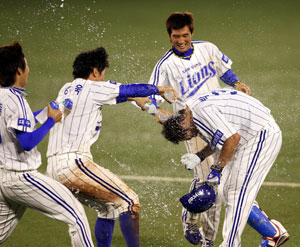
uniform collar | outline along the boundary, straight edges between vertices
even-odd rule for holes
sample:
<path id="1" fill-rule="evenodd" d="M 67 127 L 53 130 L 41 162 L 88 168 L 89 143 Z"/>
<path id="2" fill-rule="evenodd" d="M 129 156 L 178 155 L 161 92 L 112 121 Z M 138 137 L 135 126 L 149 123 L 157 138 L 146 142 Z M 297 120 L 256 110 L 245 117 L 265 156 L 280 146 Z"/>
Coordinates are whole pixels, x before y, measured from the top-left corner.
<path id="1" fill-rule="evenodd" d="M 187 59 L 189 60 L 193 54 L 194 52 L 194 47 L 192 42 L 191 47 L 192 48 L 189 48 L 186 52 L 182 52 L 178 51 L 174 46 L 172 49 L 175 55 L 183 59 Z"/>
<path id="2" fill-rule="evenodd" d="M 2 88 L 12 89 L 13 91 L 18 93 L 24 97 L 28 96 L 27 95 L 27 93 L 25 93 L 25 90 L 27 89 L 18 87 L 10 86 L 6 86 L 8 87 L 4 87 Z"/>

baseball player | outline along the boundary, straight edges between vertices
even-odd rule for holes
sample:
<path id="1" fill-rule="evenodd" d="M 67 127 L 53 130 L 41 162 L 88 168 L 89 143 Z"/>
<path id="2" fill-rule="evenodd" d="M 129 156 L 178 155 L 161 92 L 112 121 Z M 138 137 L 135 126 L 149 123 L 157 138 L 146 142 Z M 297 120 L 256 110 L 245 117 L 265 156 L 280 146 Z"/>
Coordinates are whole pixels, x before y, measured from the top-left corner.
<path id="1" fill-rule="evenodd" d="M 98 48 L 90 51 L 83 52 L 77 56 L 73 64 L 73 71 L 74 81 L 70 83 L 66 83 L 60 90 L 57 98 L 57 102 L 64 102 L 67 98 L 73 102 L 72 110 L 69 114 L 64 116 L 64 121 L 56 125 L 50 132 L 47 154 L 48 159 L 47 174 L 59 181 L 67 187 L 86 205 L 97 210 L 98 216 L 95 227 L 95 234 L 97 242 L 97 246 L 106 247 L 111 246 L 113 231 L 116 218 L 119 216 L 120 227 L 128 247 L 134 247 L 139 246 L 139 209 L 140 205 L 138 195 L 119 178 L 109 170 L 97 165 L 94 161 L 89 147 L 98 139 L 102 126 L 102 107 L 105 105 L 112 105 L 133 99 L 127 97 L 144 97 L 159 93 L 164 97 L 164 93 L 172 90 L 176 93 L 171 87 L 159 87 L 147 84 L 136 84 L 124 85 L 111 81 L 104 81 L 105 73 L 108 66 L 107 53 L 103 47 Z M 116 115 L 115 122 L 119 118 Z"/>
<path id="2" fill-rule="evenodd" d="M 185 108 L 185 102 L 190 99 L 198 98 L 200 93 L 206 92 L 210 90 L 221 88 L 219 78 L 228 85 L 249 94 L 251 93 L 250 89 L 240 81 L 231 69 L 232 61 L 213 44 L 209 42 L 199 41 L 192 41 L 194 27 L 192 14 L 187 12 L 174 12 L 168 18 L 166 22 L 166 26 L 169 37 L 173 47 L 158 61 L 152 73 L 149 83 L 154 85 L 167 86 L 172 85 L 179 94 L 179 99 L 173 103 L 173 107 L 174 113 Z M 209 210 L 201 214 L 200 223 L 203 237 L 200 233 L 197 227 L 198 215 L 189 212 L 183 208 L 181 220 L 183 225 L 184 235 L 189 242 L 196 245 L 202 240 L 204 242 L 206 237 L 207 244 L 212 244 L 216 237 L 220 219 L 221 201 L 218 199 L 215 205 Z M 191 192 L 197 185 L 199 180 L 204 181 L 209 173 L 211 164 L 213 163 L 213 157 L 209 156 L 203 161 L 201 166 L 194 167 L 194 179 L 190 188 Z M 198 137 L 185 142 L 186 148 L 188 152 L 195 153 L 204 147 L 206 143 Z M 163 102 L 158 96 L 152 98 L 153 103 L 158 106 Z"/>
<path id="3" fill-rule="evenodd" d="M 241 235 L 248 220 L 257 224 L 256 229 L 264 236 L 260 246 L 280 246 L 290 237 L 284 227 L 277 220 L 270 220 L 267 216 L 263 215 L 257 205 L 253 206 L 258 192 L 264 180 L 271 168 L 279 152 L 282 142 L 282 137 L 280 129 L 267 108 L 257 99 L 235 90 L 222 90 L 213 90 L 187 102 L 188 107 L 180 111 L 176 116 L 172 117 L 164 123 L 163 133 L 167 139 L 175 143 L 181 141 L 188 140 L 197 135 L 206 140 L 208 144 L 197 154 L 189 153 L 182 156 L 181 163 L 188 169 L 192 169 L 211 154 L 216 153 L 217 158 L 208 175 L 206 181 L 212 186 L 217 185 L 218 193 L 225 205 L 225 216 L 223 230 L 223 243 L 219 246 L 230 247 L 241 246 Z"/>
<path id="4" fill-rule="evenodd" d="M 35 128 L 35 113 L 32 112 L 28 103 L 25 97 L 24 88 L 26 85 L 29 72 L 29 68 L 20 44 L 16 42 L 10 45 L 0 47 L 0 133 L 1 137 L 0 146 L 0 175 L 1 179 L 0 188 L 0 244 L 4 242 L 9 237 L 24 213 L 27 207 L 34 209 L 47 216 L 61 221 L 67 223 L 69 227 L 69 234 L 71 238 L 72 246 L 82 247 L 83 246 L 89 247 L 94 246 L 92 240 L 89 225 L 83 208 L 80 203 L 66 187 L 53 179 L 38 172 L 37 170 L 41 164 L 41 158 L 40 154 L 37 150 L 37 145 L 54 125 L 61 119 L 62 113 L 58 110 L 54 110 L 48 104 L 48 119 L 40 128 Z"/>

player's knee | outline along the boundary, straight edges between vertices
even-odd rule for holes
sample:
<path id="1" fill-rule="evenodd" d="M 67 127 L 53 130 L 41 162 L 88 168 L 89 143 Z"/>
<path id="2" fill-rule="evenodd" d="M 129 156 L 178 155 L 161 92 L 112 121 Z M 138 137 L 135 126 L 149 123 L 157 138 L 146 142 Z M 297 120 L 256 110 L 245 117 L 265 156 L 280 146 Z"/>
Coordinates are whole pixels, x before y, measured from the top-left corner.
<path id="1" fill-rule="evenodd" d="M 130 197 L 126 198 L 128 199 L 123 200 L 123 202 L 120 208 L 120 213 L 122 213 L 128 211 L 132 211 L 138 213 L 139 213 L 140 205 L 139 198 L 137 194 L 133 192 Z"/>

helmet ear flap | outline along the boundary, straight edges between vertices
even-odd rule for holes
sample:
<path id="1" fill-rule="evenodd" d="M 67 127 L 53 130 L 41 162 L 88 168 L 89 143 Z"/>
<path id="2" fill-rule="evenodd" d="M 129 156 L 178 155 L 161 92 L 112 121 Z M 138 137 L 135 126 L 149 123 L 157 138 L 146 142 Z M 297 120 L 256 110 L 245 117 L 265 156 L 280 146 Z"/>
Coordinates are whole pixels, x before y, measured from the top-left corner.
<path id="1" fill-rule="evenodd" d="M 216 196 L 215 191 L 212 187 L 204 183 L 196 189 L 180 198 L 180 201 L 184 208 L 193 213 L 201 213 L 207 210 L 211 207 L 212 207 L 216 200 Z"/>

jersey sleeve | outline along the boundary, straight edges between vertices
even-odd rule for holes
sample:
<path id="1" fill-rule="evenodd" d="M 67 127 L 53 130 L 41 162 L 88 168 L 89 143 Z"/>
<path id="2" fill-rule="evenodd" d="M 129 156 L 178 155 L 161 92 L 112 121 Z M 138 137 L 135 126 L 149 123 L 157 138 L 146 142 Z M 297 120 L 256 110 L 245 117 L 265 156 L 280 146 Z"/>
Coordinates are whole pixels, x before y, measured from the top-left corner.
<path id="1" fill-rule="evenodd" d="M 119 95 L 120 85 L 122 84 L 115 82 L 111 81 L 108 81 L 99 83 L 96 84 L 95 82 L 91 88 L 92 92 L 92 98 L 96 105 L 113 105 L 117 103 L 117 100 L 116 100 Z"/>
<path id="2" fill-rule="evenodd" d="M 221 150 L 226 140 L 237 132 L 237 131 L 225 118 L 222 113 L 218 110 L 216 106 L 212 105 L 198 108 L 196 113 L 193 112 L 194 118 L 194 122 L 198 128 L 200 132 L 204 135 L 209 142 L 212 150 L 216 150 L 217 149 Z"/>
<path id="3" fill-rule="evenodd" d="M 212 53 L 213 57 L 216 62 L 216 71 L 219 78 L 223 76 L 230 68 L 231 70 L 232 61 L 213 44 L 211 44 Z"/>
<path id="4" fill-rule="evenodd" d="M 20 95 L 14 95 L 14 97 L 8 100 L 6 106 L 5 116 L 7 124 L 7 128 L 15 129 L 24 132 L 31 132 L 34 130 L 35 126 L 35 119 L 33 114 L 27 101 Z"/>

